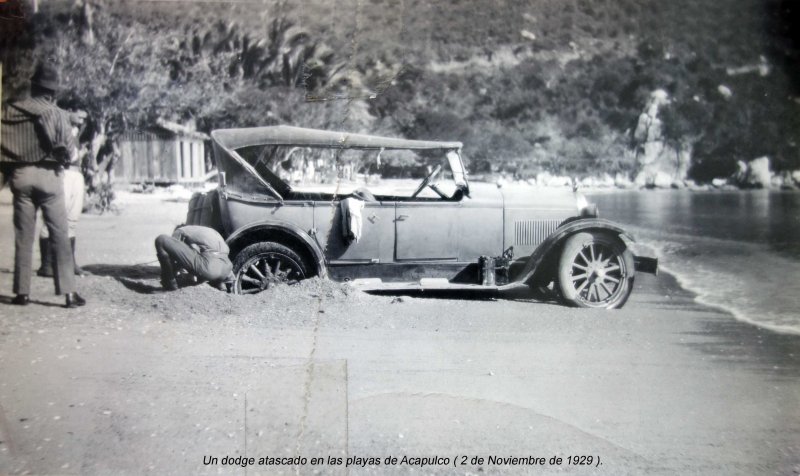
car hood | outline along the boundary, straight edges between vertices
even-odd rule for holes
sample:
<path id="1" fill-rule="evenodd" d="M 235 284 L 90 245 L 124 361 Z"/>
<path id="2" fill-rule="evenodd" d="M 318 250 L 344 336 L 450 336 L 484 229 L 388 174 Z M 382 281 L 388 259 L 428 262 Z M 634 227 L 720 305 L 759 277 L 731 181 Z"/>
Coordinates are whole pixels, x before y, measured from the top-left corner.
<path id="1" fill-rule="evenodd" d="M 512 184 L 499 187 L 495 184 L 490 183 L 470 182 L 471 191 L 470 195 L 472 203 L 486 205 L 495 205 L 499 207 L 518 209 L 538 209 L 563 210 L 571 214 L 576 214 L 576 194 L 570 188 L 541 188 L 528 185 L 522 185 Z"/>
<path id="2" fill-rule="evenodd" d="M 568 210 L 571 214 L 576 212 L 576 194 L 569 188 L 540 188 L 527 185 L 509 185 L 503 187 L 501 190 L 506 208 L 524 208 Z"/>

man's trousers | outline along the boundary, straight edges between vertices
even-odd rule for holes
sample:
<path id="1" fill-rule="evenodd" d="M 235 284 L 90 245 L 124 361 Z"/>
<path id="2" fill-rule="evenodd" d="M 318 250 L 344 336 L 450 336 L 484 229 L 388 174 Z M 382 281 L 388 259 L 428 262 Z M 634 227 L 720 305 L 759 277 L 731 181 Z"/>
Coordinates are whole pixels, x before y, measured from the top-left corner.
<path id="1" fill-rule="evenodd" d="M 85 190 L 85 183 L 83 175 L 80 171 L 73 169 L 65 169 L 63 173 L 65 204 L 68 227 L 68 234 L 70 238 L 76 237 L 77 226 L 82 214 L 83 210 Z M 41 226 L 40 239 L 49 239 L 49 229 L 45 226 Z"/>
<path id="2" fill-rule="evenodd" d="M 42 208 L 44 222 L 49 231 L 51 243 L 55 251 L 54 276 L 56 294 L 64 294 L 76 291 L 71 246 L 69 241 L 62 170 L 55 166 L 42 166 L 38 165 L 17 166 L 12 170 L 9 185 L 13 195 L 15 238 L 15 271 L 13 288 L 14 294 L 30 294 L 30 287 L 36 214 L 37 209 Z"/>

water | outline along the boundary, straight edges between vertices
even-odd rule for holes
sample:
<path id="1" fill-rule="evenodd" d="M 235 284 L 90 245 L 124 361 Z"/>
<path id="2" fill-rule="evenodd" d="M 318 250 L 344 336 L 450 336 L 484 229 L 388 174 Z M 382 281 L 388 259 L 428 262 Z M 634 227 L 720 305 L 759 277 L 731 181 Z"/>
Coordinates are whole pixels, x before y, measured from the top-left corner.
<path id="1" fill-rule="evenodd" d="M 599 193 L 589 194 L 590 200 L 598 204 L 601 216 L 625 224 L 640 242 L 652 246 L 659 256 L 661 269 L 675 275 L 682 286 L 696 293 L 700 302 L 726 309 L 740 319 L 781 332 L 800 333 L 800 194 L 791 192 L 759 191 L 706 192 L 668 191 Z"/>

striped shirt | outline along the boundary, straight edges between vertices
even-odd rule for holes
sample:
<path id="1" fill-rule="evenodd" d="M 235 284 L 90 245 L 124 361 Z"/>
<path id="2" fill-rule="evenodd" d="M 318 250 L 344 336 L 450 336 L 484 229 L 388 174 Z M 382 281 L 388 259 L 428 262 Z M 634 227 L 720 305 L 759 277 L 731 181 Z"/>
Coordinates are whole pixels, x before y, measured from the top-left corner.
<path id="1" fill-rule="evenodd" d="M 1 162 L 24 163 L 33 163 L 45 160 L 60 162 L 71 157 L 58 158 L 53 150 L 60 150 L 68 156 L 72 155 L 76 149 L 75 139 L 72 134 L 68 113 L 44 98 L 35 97 L 7 104 L 3 109 L 0 143 L 0 158 Z"/>

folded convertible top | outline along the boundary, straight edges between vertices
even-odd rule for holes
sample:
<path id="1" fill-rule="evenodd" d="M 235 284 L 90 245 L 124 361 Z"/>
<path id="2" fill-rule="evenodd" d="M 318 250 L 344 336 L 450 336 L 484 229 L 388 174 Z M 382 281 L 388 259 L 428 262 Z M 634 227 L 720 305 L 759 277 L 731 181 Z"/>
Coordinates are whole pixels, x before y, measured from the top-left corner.
<path id="1" fill-rule="evenodd" d="M 228 149 L 237 149 L 243 147 L 259 145 L 284 145 L 352 148 L 357 149 L 462 149 L 462 142 L 448 142 L 400 139 L 352 133 L 311 129 L 282 125 L 274 126 L 214 130 L 211 134 L 213 140 Z"/>

